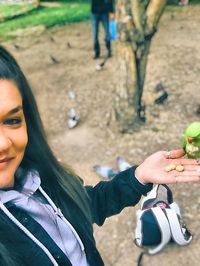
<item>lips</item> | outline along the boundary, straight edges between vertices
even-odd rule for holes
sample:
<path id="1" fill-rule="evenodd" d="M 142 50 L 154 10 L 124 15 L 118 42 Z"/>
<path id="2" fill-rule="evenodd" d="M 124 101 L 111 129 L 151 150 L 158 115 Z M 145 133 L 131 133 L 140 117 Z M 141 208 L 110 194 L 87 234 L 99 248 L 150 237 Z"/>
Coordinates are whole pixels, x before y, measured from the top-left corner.
<path id="1" fill-rule="evenodd" d="M 8 158 L 5 158 L 0 160 L 0 163 L 8 162 L 14 158 L 12 157 Z"/>
<path id="2" fill-rule="evenodd" d="M 15 157 L 10 157 L 8 158 L 4 158 L 0 160 L 0 171 L 3 170 L 4 170 L 9 166 L 11 162 L 14 158 Z"/>

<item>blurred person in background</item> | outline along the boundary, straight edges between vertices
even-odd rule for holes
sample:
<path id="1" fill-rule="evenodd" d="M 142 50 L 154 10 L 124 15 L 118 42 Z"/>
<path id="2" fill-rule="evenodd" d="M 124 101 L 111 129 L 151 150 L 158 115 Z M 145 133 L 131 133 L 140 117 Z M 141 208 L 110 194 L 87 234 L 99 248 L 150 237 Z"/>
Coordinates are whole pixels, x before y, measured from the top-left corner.
<path id="1" fill-rule="evenodd" d="M 109 18 L 113 19 L 114 13 L 114 0 L 91 0 L 91 15 L 92 19 L 93 37 L 94 58 L 95 59 L 99 58 L 101 53 L 99 38 L 99 26 L 100 22 L 102 23 L 104 30 L 104 38 L 105 44 L 107 51 L 107 57 L 111 57 L 112 53 L 111 45 L 111 41 L 109 29 Z"/>

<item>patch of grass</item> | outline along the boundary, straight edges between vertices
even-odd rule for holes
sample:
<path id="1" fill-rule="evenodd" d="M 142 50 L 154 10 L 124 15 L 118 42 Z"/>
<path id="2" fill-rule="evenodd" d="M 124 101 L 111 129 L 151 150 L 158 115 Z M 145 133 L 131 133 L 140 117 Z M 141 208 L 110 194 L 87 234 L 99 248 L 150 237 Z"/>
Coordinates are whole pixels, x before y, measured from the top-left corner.
<path id="1" fill-rule="evenodd" d="M 7 20 L 7 18 L 14 16 L 18 14 L 22 14 L 28 12 L 36 7 L 32 4 L 16 5 L 0 4 L 1 6 L 1 20 L 3 21 L 4 19 Z"/>
<path id="2" fill-rule="evenodd" d="M 56 3 L 57 2 L 72 3 L 76 2 L 77 3 L 83 3 L 84 2 L 89 3 L 92 1 L 90 0 L 41 0 L 41 4 L 43 2 L 52 2 Z"/>
<path id="3" fill-rule="evenodd" d="M 83 21 L 89 19 L 90 15 L 90 7 L 89 2 L 85 0 L 86 1 L 68 1 L 62 2 L 57 6 L 41 6 L 38 8 L 31 11 L 27 14 L 22 15 L 12 20 L 5 21 L 0 23 L 0 40 L 4 40 L 8 39 L 7 33 L 15 31 L 21 28 L 32 27 L 40 25 L 43 25 L 48 28 L 57 25 L 74 22 L 78 22 Z"/>

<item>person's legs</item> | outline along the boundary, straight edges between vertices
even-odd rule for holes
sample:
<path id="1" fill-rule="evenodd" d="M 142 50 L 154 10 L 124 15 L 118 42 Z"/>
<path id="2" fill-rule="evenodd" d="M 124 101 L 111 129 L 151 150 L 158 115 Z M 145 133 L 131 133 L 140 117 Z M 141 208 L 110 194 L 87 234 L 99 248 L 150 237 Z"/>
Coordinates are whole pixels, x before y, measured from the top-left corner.
<path id="1" fill-rule="evenodd" d="M 101 17 L 101 19 L 105 33 L 105 44 L 108 51 L 108 57 L 110 57 L 112 53 L 111 48 L 110 34 L 109 29 L 109 14 L 102 14 Z"/>
<path id="2" fill-rule="evenodd" d="M 95 55 L 94 54 L 94 59 L 99 58 L 100 54 L 100 46 L 98 38 L 99 32 L 99 23 L 100 19 L 98 14 L 92 14 L 92 20 L 93 36 L 93 43 Z"/>

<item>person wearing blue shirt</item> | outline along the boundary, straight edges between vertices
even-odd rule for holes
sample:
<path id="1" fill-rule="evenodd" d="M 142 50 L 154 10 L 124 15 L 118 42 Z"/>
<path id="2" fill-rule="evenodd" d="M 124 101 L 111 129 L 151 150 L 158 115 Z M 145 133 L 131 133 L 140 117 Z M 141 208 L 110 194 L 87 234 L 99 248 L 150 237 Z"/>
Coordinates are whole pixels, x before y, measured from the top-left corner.
<path id="1" fill-rule="evenodd" d="M 100 50 L 99 35 L 99 26 L 100 22 L 102 23 L 104 30 L 105 41 L 105 45 L 107 49 L 107 57 L 111 57 L 112 54 L 109 27 L 109 15 L 110 13 L 114 13 L 114 5 L 113 0 L 92 0 L 91 3 L 92 24 L 93 32 L 93 39 L 94 55 L 94 59 L 96 59 L 100 57 L 101 49 Z"/>

